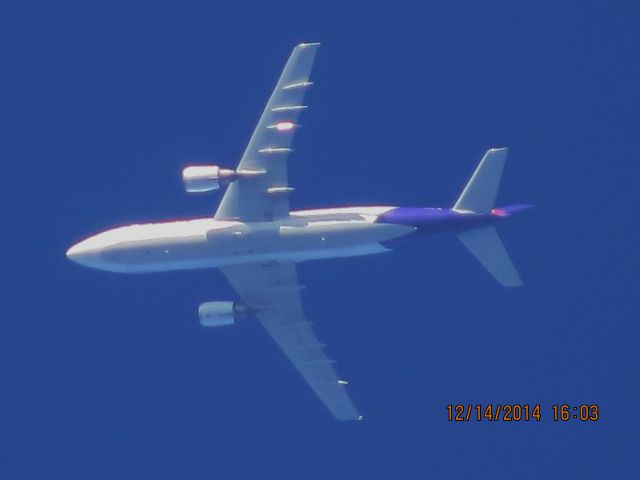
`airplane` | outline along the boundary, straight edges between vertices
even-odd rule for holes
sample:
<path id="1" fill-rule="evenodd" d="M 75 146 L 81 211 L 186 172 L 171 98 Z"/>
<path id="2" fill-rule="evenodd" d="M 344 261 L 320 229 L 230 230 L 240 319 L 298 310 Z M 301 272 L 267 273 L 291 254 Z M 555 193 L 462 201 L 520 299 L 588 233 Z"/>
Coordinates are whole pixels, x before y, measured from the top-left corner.
<path id="1" fill-rule="evenodd" d="M 339 378 L 303 311 L 296 265 L 304 261 L 377 254 L 391 251 L 406 243 L 445 233 L 455 235 L 499 283 L 510 288 L 521 285 L 521 280 L 494 227 L 530 205 L 514 205 L 496 208 L 494 204 L 507 154 L 507 148 L 492 148 L 487 151 L 452 208 L 412 208 L 388 206 L 357 206 L 300 210 L 290 210 L 291 187 L 287 176 L 287 161 L 293 150 L 291 146 L 300 114 L 307 109 L 302 97 L 312 85 L 310 74 L 319 43 L 301 43 L 294 48 L 272 93 L 237 167 L 233 169 L 212 165 L 190 165 L 182 170 L 182 179 L 186 193 L 208 192 L 227 187 L 215 215 L 202 218 L 120 226 L 82 240 L 69 248 L 65 255 L 72 261 L 91 268 L 113 272 L 134 273 L 211 268 L 220 268 L 242 301 L 209 301 L 198 305 L 199 322 L 206 327 L 228 326 L 243 318 L 257 319 L 303 377 L 320 400 L 338 420 L 362 420 L 346 390 L 347 382 Z"/>

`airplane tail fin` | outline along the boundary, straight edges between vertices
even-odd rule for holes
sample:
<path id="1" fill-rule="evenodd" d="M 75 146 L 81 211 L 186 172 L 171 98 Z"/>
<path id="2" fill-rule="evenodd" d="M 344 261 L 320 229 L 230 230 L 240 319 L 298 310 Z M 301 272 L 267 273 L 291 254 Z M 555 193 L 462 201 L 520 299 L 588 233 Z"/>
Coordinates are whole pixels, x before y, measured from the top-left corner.
<path id="1" fill-rule="evenodd" d="M 491 226 L 462 233 L 458 237 L 463 244 L 479 261 L 496 280 L 502 285 L 508 287 L 516 287 L 522 285 L 522 281 L 520 276 L 510 258 L 494 227 Z"/>
<path id="2" fill-rule="evenodd" d="M 508 148 L 492 148 L 487 151 L 474 172 L 454 206 L 452 210 L 461 211 L 465 211 L 477 213 L 488 213 L 493 208 L 502 174 L 508 151 Z"/>

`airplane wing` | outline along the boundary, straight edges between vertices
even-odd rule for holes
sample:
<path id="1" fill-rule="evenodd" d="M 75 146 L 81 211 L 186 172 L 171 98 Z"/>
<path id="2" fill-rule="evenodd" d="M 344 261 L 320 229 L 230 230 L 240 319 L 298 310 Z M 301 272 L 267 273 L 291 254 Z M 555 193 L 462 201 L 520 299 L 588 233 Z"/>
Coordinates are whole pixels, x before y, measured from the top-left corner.
<path id="1" fill-rule="evenodd" d="M 242 299 L 300 373 L 320 399 L 335 417 L 340 420 L 360 420 L 361 418 L 345 390 L 345 382 L 339 380 L 332 365 L 333 361 L 328 359 L 323 349 L 324 345 L 319 343 L 302 309 L 300 294 L 301 287 L 298 282 L 295 263 L 268 262 L 263 264 L 247 264 L 220 268 Z"/>
<path id="2" fill-rule="evenodd" d="M 254 221 L 267 221 L 288 216 L 289 212 L 289 204 L 288 195 L 293 189 L 289 187 L 287 175 L 287 158 L 292 151 L 291 146 L 293 135 L 299 126 L 297 122 L 300 113 L 307 108 L 302 102 L 306 89 L 313 84 L 309 80 L 311 70 L 319 43 L 305 43 L 295 47 L 262 114 L 238 166 L 237 171 L 253 172 L 258 174 L 241 176 L 229 185 L 215 215 L 215 219 L 234 219 L 247 222 Z"/>

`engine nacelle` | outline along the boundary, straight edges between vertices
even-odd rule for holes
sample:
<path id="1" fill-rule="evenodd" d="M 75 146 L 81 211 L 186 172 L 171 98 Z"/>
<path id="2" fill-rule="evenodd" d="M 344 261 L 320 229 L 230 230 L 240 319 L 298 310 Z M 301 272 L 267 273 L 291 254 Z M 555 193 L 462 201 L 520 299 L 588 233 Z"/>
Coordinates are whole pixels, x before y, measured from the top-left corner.
<path id="1" fill-rule="evenodd" d="M 234 174 L 234 170 L 223 169 L 216 165 L 197 165 L 195 166 L 189 166 L 183 169 L 182 176 L 185 190 L 190 193 L 195 193 L 212 191 L 220 188 L 221 181 L 233 179 Z"/>
<path id="2" fill-rule="evenodd" d="M 246 307 L 235 302 L 227 301 L 215 301 L 202 303 L 199 307 L 198 312 L 201 325 L 207 327 L 216 327 L 229 325 L 233 325 L 236 319 L 243 317 L 246 313 Z"/>

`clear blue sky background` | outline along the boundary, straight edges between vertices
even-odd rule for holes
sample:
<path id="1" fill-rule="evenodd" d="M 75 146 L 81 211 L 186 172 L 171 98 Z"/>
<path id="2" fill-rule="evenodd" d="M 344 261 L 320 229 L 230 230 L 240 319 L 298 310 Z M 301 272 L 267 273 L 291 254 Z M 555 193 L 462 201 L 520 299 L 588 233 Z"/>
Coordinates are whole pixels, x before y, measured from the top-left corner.
<path id="1" fill-rule="evenodd" d="M 0 368 L 0 477 L 8 479 L 411 478 L 638 478 L 638 339 L 638 182 L 640 53 L 638 2 L 449 2 L 260 2 L 8 2 L 0 6 L 0 142 L 2 233 Z M 85 235 L 125 222 L 210 214 L 219 196 L 188 197 L 181 188 L 180 169 L 187 162 L 206 161 L 235 165 L 292 46 L 301 41 L 322 41 L 313 76 L 316 81 L 290 166 L 294 207 L 349 204 L 450 206 L 485 149 L 502 145 L 512 148 L 499 198 L 501 203 L 533 202 L 538 207 L 500 229 L 527 285 L 511 292 L 499 287 L 453 238 L 435 240 L 385 256 L 302 264 L 300 270 L 307 310 L 365 418 L 361 424 L 335 422 L 258 325 L 250 322 L 222 331 L 206 331 L 198 325 L 196 309 L 201 301 L 235 299 L 234 292 L 217 270 L 126 277 L 82 268 L 65 260 L 64 249 Z M 444 406 L 449 403 L 542 403 L 544 419 L 538 423 L 448 423 Z M 596 424 L 552 422 L 552 403 L 600 403 L 602 419 Z"/>

